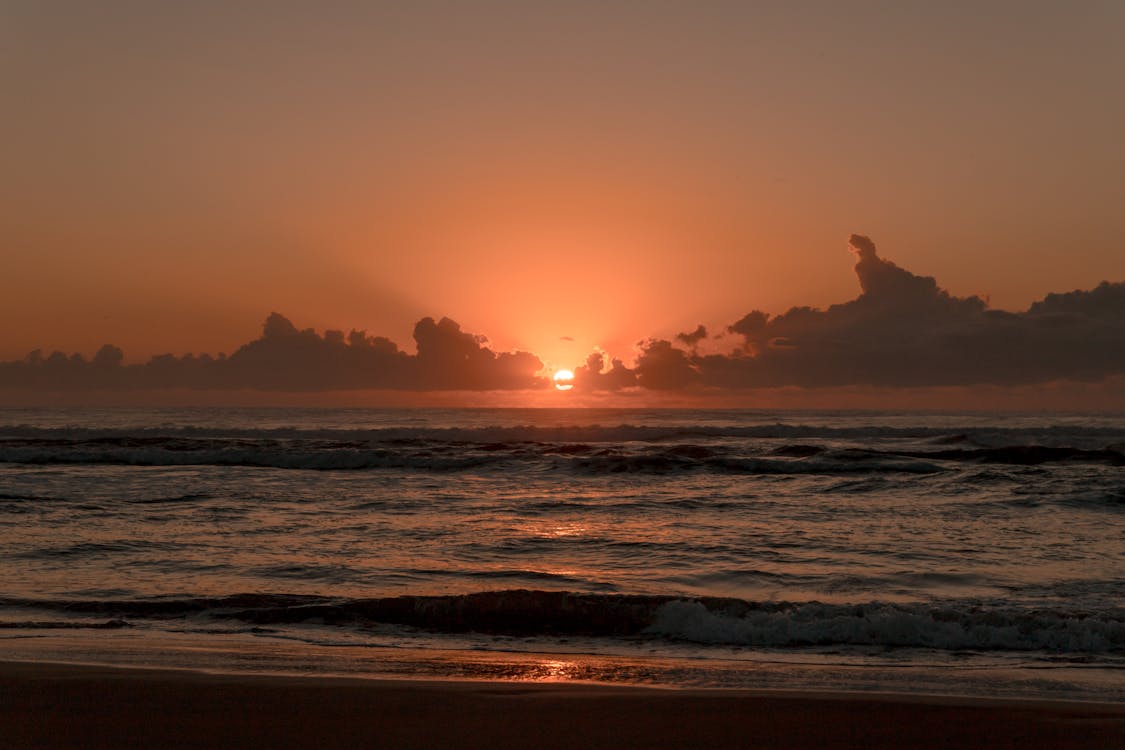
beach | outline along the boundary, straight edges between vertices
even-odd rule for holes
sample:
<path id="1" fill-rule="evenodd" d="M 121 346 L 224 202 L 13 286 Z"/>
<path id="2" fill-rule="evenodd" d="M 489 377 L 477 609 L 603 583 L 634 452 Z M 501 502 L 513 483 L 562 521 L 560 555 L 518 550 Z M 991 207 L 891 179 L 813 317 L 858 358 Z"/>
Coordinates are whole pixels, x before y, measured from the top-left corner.
<path id="1" fill-rule="evenodd" d="M 1125 705 L 1099 703 L 1022 701 L 880 694 L 661 689 L 573 684 L 530 684 L 478 681 L 408 681 L 228 674 L 4 661 L 0 666 L 0 745 L 13 748 L 127 748 L 250 747 L 539 748 L 867 748 L 1111 748 L 1125 743 Z"/>

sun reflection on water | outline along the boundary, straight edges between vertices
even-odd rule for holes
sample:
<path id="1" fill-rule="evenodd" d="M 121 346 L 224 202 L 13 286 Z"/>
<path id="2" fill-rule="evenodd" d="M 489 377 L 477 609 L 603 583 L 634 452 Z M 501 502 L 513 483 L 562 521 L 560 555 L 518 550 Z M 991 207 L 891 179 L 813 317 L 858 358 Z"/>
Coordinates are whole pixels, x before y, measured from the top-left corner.
<path id="1" fill-rule="evenodd" d="M 578 678 L 580 671 L 580 667 L 576 662 L 561 660 L 547 659 L 528 664 L 523 679 L 530 681 L 548 682 L 573 680 Z"/>

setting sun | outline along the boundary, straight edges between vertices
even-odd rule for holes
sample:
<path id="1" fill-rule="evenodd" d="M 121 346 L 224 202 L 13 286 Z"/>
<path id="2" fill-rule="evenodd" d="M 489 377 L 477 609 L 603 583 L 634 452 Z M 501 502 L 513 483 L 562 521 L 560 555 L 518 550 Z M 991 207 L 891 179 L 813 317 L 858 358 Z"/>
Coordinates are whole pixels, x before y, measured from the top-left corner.
<path id="1" fill-rule="evenodd" d="M 567 391 L 573 388 L 574 373 L 571 370 L 562 369 L 555 372 L 552 378 L 556 389 L 562 391 Z"/>

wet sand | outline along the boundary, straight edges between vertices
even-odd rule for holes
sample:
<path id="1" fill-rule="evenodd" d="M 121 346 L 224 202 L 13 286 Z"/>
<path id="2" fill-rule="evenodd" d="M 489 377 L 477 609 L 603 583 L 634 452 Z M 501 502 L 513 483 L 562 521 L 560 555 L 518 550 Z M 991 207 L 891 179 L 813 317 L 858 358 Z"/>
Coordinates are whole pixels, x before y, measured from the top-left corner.
<path id="1" fill-rule="evenodd" d="M 1041 702 L 869 694 L 650 689 L 628 687 L 533 683 L 408 681 L 242 675 L 4 661 L 0 666 L 0 748 L 24 748 L 360 748 L 865 748 L 1098 748 L 1125 747 L 1125 704 Z"/>

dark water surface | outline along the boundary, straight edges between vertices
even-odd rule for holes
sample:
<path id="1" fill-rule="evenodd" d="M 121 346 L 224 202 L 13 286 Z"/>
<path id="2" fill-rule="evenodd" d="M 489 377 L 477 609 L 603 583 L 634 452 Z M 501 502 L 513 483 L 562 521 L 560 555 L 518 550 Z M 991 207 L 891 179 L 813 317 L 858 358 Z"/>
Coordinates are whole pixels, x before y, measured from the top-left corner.
<path id="1" fill-rule="evenodd" d="M 52 658 L 278 671 L 531 679 L 586 679 L 678 685 L 832 687 L 1125 699 L 1125 418 L 1119 416 L 622 410 L 62 409 L 0 410 L 0 658 Z"/>

